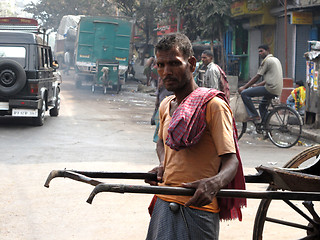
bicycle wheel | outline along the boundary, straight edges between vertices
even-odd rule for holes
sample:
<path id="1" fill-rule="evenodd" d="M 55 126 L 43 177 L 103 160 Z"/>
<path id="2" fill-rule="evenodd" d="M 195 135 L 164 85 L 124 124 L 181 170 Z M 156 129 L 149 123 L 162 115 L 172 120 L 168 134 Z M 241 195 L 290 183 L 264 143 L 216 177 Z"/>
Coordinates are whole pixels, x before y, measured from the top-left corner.
<path id="1" fill-rule="evenodd" d="M 238 140 L 240 140 L 240 139 L 246 131 L 247 127 L 247 122 L 236 122 L 236 126 L 238 135 Z"/>
<path id="2" fill-rule="evenodd" d="M 272 143 L 278 147 L 283 148 L 289 148 L 295 145 L 298 141 L 301 135 L 303 122 L 301 118 L 297 111 L 285 106 L 280 106 L 271 111 L 267 118 L 266 123 L 266 131 L 268 136 Z"/>
<path id="3" fill-rule="evenodd" d="M 312 214 L 306 207 L 304 201 L 278 201 L 278 200 L 263 199 L 260 203 L 255 219 L 253 233 L 253 240 L 262 240 L 260 239 L 268 240 L 279 239 L 279 234 L 284 233 L 288 234 L 288 239 L 307 239 L 312 240 L 319 239 L 320 235 L 319 231 L 320 223 L 318 217 Z M 315 146 L 307 149 L 300 153 L 283 166 L 285 168 L 291 168 L 295 169 L 304 168 L 308 166 L 316 164 L 319 160 L 320 146 Z M 320 206 L 320 202 L 313 202 L 315 211 L 319 214 Z M 272 185 L 269 185 L 267 189 L 269 191 L 274 191 L 278 190 Z M 279 215 L 279 209 L 286 214 Z M 292 206 L 292 202 L 294 202 L 294 206 Z"/>

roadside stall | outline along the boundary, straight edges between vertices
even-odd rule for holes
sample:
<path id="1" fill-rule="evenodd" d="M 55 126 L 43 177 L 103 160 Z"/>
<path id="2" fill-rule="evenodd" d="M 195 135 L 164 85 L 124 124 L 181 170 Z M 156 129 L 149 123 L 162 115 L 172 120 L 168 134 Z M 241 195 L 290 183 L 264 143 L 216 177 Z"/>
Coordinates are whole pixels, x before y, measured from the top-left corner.
<path id="1" fill-rule="evenodd" d="M 306 63 L 307 68 L 306 77 L 306 107 L 305 120 L 305 124 L 313 124 L 313 128 L 320 128 L 320 96 L 318 80 L 320 68 L 320 41 L 310 41 L 310 51 L 305 53 Z"/>

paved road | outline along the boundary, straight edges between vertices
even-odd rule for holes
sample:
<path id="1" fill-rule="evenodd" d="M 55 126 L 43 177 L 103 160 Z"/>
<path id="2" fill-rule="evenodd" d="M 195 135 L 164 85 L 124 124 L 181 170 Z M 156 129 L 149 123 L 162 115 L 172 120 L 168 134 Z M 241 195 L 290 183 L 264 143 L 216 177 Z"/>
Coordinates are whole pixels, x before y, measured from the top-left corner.
<path id="1" fill-rule="evenodd" d="M 109 239 L 113 240 L 130 239 L 144 239 L 149 219 L 146 208 L 153 196 L 134 194 L 98 194 L 91 206 L 85 202 L 92 190 L 92 186 L 67 179 L 53 179 L 49 189 L 42 187 L 49 172 L 54 169 L 73 169 L 93 171 L 147 171 L 157 164 L 157 160 L 152 139 L 154 127 L 150 125 L 150 118 L 153 112 L 155 97 L 146 93 L 136 92 L 137 84 L 126 85 L 120 94 L 102 94 L 99 90 L 92 94 L 89 87 L 75 88 L 71 76 L 63 78 L 61 113 L 56 119 L 46 115 L 44 127 L 33 127 L 18 119 L 0 119 L 0 150 L 1 154 L 0 163 L 0 240 L 19 239 L 25 240 L 60 239 Z M 247 135 L 240 142 L 241 153 L 246 174 L 255 173 L 254 167 L 262 164 L 280 166 L 307 147 L 297 146 L 290 149 L 278 149 L 269 142 L 257 139 L 257 136 Z M 244 210 L 243 222 L 221 222 L 221 239 L 251 239 L 253 221 L 259 200 L 249 200 L 249 207 Z M 277 235 L 268 239 L 294 239 L 287 233 L 275 228 Z M 250 184 L 248 190 L 264 190 L 266 186 Z M 121 183 L 144 184 L 138 180 L 121 180 Z M 120 180 L 106 180 L 113 183 Z"/>

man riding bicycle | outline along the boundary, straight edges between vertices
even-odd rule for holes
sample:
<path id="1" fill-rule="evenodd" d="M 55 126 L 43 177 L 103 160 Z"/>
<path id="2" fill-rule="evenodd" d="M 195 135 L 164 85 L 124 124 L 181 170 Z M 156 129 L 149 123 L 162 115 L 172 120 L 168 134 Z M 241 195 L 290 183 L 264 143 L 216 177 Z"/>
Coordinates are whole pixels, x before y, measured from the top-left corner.
<path id="1" fill-rule="evenodd" d="M 273 97 L 280 96 L 283 86 L 283 76 L 282 67 L 280 61 L 275 57 L 271 54 L 268 45 L 262 45 L 258 47 L 259 55 L 262 60 L 257 73 L 250 81 L 243 86 L 238 89 L 239 94 L 240 93 L 244 103 L 249 116 L 248 121 L 258 121 L 262 119 L 263 122 L 267 112 L 268 100 L 272 99 Z M 259 105 L 260 116 L 255 108 L 251 98 L 253 97 L 263 97 Z M 263 81 L 258 84 L 254 84 L 262 77 L 263 75 Z"/>

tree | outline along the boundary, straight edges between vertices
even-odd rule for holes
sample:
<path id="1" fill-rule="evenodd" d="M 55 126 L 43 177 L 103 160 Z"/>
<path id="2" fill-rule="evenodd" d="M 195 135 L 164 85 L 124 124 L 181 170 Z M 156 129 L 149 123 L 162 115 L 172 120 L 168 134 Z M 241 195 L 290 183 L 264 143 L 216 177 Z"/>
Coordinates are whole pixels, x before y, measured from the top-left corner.
<path id="1" fill-rule="evenodd" d="M 66 15 L 82 15 L 93 16 L 114 15 L 118 15 L 118 9 L 121 11 L 122 15 L 134 18 L 137 27 L 143 31 L 145 38 L 145 46 L 144 55 L 148 50 L 148 46 L 151 40 L 155 38 L 156 34 L 154 30 L 156 27 L 157 10 L 159 5 L 159 0 L 142 0 L 138 1 L 132 0 L 60 0 L 53 1 L 49 0 L 41 0 L 36 3 L 31 2 L 24 10 L 29 13 L 33 14 L 33 18 L 38 19 L 46 29 L 52 28 L 57 29 L 62 17 Z"/>
<path id="2" fill-rule="evenodd" d="M 117 4 L 117 6 L 120 10 L 125 16 L 134 17 L 136 12 L 137 12 L 138 4 L 137 6 L 137 1 L 133 0 L 117 0 L 113 1 Z"/>
<path id="3" fill-rule="evenodd" d="M 213 45 L 216 40 L 219 44 L 218 59 L 219 64 L 224 68 L 225 64 L 223 41 L 223 36 L 229 24 L 230 20 L 230 10 L 231 0 L 212 0 L 208 1 L 200 0 L 164 0 L 163 2 L 166 8 L 170 9 L 174 12 L 178 12 L 184 20 L 184 31 L 190 38 L 192 40 L 196 39 L 198 36 L 204 39 L 210 40 L 211 44 L 211 48 L 213 51 Z"/>
<path id="4" fill-rule="evenodd" d="M 216 39 L 219 43 L 218 60 L 220 65 L 225 69 L 225 58 L 223 42 L 223 37 L 228 27 L 230 20 L 230 10 L 231 0 L 217 0 L 215 1 L 204 1 L 199 6 L 201 10 L 202 14 L 199 16 L 200 20 L 200 24 L 202 32 L 202 37 L 210 39 L 212 45 Z"/>
<path id="5" fill-rule="evenodd" d="M 147 54 L 149 44 L 152 44 L 151 40 L 156 39 L 156 33 L 154 30 L 156 27 L 156 19 L 158 19 L 159 9 L 160 3 L 159 5 L 160 0 L 142 0 L 138 1 L 130 0 L 114 0 L 118 5 L 119 9 L 126 15 L 134 18 L 136 26 L 144 33 L 145 41 L 145 46 L 143 52 L 143 56 Z M 144 63 L 142 58 L 141 64 Z"/>
<path id="6" fill-rule="evenodd" d="M 32 2 L 26 5 L 25 11 L 32 14 L 34 18 L 40 21 L 44 28 L 49 29 L 54 28 L 55 30 L 58 28 L 61 18 L 66 15 L 85 15 L 92 16 L 111 15 L 115 15 L 115 9 L 114 5 L 107 1 L 95 0 L 58 0 L 54 1 L 48 0 L 41 0 L 36 3 Z"/>

